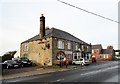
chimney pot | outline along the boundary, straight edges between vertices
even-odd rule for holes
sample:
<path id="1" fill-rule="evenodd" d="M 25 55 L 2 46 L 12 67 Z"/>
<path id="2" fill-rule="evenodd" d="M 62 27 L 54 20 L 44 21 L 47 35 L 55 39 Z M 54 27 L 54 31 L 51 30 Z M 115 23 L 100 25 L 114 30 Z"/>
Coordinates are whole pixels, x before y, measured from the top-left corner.
<path id="1" fill-rule="evenodd" d="M 45 15 L 41 14 L 41 17 Z"/>

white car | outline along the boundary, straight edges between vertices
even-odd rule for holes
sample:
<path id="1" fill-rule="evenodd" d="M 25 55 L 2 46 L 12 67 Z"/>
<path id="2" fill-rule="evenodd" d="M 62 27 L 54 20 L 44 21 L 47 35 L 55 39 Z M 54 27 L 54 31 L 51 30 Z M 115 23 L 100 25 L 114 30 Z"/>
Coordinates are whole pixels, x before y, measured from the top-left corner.
<path id="1" fill-rule="evenodd" d="M 89 60 L 85 60 L 84 58 L 78 58 L 80 59 L 73 60 L 72 64 L 78 64 L 82 66 L 89 64 L 90 64 Z"/>

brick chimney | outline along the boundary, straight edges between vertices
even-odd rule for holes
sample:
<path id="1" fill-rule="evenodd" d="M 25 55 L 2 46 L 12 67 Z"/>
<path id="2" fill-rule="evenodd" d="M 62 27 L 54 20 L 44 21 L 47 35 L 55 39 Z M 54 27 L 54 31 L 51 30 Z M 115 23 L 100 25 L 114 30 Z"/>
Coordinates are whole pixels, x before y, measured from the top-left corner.
<path id="1" fill-rule="evenodd" d="M 40 21 L 40 33 L 39 34 L 41 40 L 45 35 L 45 16 L 44 18 L 43 14 L 41 14 Z"/>

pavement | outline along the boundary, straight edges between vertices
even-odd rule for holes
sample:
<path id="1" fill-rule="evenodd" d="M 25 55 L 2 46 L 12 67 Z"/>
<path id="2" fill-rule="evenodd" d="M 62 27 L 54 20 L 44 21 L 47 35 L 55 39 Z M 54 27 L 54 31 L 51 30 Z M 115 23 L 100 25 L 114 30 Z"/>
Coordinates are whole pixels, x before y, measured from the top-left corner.
<path id="1" fill-rule="evenodd" d="M 38 66 L 26 68 L 22 68 L 18 69 L 20 68 L 16 69 L 11 69 L 6 71 L 5 73 L 4 69 L 1 77 L 0 75 L 0 80 L 14 78 L 20 77 L 18 78 L 23 77 L 29 76 L 42 74 L 56 72 L 70 70 L 80 68 L 80 65 L 69 65 L 69 67 L 68 65 L 66 69 L 66 66 L 63 66 L 61 69 L 59 66 L 45 67 Z"/>

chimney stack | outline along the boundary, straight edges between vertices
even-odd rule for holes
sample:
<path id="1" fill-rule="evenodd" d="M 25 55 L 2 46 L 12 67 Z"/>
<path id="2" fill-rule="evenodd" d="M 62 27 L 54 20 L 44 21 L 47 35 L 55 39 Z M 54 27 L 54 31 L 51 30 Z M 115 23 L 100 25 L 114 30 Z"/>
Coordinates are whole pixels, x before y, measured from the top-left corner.
<path id="1" fill-rule="evenodd" d="M 41 14 L 40 21 L 40 33 L 39 34 L 41 40 L 45 35 L 45 16 L 44 18 L 43 14 Z"/>

